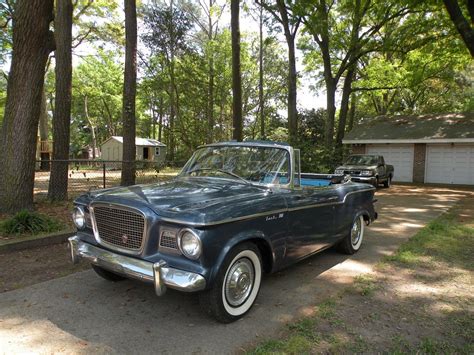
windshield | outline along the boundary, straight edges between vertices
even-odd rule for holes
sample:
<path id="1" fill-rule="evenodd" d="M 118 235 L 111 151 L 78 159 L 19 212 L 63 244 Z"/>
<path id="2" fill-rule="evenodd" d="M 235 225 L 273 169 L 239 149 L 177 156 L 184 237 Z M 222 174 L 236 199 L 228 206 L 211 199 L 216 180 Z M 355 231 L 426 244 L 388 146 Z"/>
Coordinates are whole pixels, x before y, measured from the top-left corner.
<path id="1" fill-rule="evenodd" d="M 347 158 L 346 164 L 355 165 L 376 165 L 378 161 L 378 157 L 377 156 L 369 155 L 352 155 L 354 156 L 349 156 L 348 160 Z"/>
<path id="2" fill-rule="evenodd" d="M 198 149 L 184 167 L 180 175 L 183 176 L 215 176 L 235 179 L 247 183 L 278 184 L 285 184 L 289 183 L 289 172 L 290 168 L 289 159 L 289 154 L 285 149 L 270 147 L 240 146 L 209 146 Z"/>

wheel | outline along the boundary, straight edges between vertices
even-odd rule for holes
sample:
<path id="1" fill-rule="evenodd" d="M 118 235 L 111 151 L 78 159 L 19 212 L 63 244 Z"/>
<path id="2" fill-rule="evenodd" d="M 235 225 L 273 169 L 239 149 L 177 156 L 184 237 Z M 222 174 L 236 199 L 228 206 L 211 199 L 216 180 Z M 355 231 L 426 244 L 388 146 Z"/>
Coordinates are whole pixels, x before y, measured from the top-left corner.
<path id="1" fill-rule="evenodd" d="M 391 185 L 391 179 L 392 179 L 390 175 L 384 183 L 384 187 L 387 188 L 389 188 Z"/>
<path id="2" fill-rule="evenodd" d="M 102 268 L 102 267 L 93 264 L 91 265 L 94 271 L 101 277 L 106 280 L 114 282 L 125 280 L 127 278 L 109 271 Z"/>
<path id="3" fill-rule="evenodd" d="M 378 188 L 379 184 L 379 179 L 377 176 L 374 183 L 374 187 L 377 188 Z"/>
<path id="4" fill-rule="evenodd" d="M 250 243 L 243 243 L 233 248 L 227 256 L 217 276 L 213 287 L 209 290 L 201 293 L 199 298 L 202 309 L 218 321 L 224 323 L 229 323 L 235 321 L 245 315 L 251 308 L 254 303 L 260 289 L 262 274 L 262 265 L 260 252 L 254 244 Z"/>
<path id="5" fill-rule="evenodd" d="M 359 250 L 361 246 L 363 238 L 365 227 L 365 223 L 363 215 L 357 215 L 354 220 L 350 231 L 347 235 L 338 245 L 338 249 L 342 252 L 349 255 L 353 254 Z"/>

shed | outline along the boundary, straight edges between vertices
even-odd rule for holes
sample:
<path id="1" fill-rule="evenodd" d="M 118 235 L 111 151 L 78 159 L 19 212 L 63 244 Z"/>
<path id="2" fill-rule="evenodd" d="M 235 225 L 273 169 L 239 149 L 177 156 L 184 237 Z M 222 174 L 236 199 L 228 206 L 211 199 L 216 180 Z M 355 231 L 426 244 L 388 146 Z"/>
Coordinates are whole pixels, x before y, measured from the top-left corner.
<path id="1" fill-rule="evenodd" d="M 165 161 L 166 151 L 166 145 L 155 139 L 135 137 L 136 151 L 136 160 L 141 161 L 147 161 L 159 163 L 163 163 Z M 118 161 L 122 161 L 123 151 L 123 136 L 112 136 L 101 145 L 101 157 L 103 160 Z"/>
<path id="2" fill-rule="evenodd" d="M 387 163 L 394 165 L 395 173 L 393 181 L 425 183 L 460 184 L 474 185 L 474 113 L 456 114 L 448 114 L 409 116 L 382 116 L 371 119 L 364 119 L 353 129 L 344 136 L 343 143 L 351 146 L 352 154 L 372 154 L 383 155 Z"/>

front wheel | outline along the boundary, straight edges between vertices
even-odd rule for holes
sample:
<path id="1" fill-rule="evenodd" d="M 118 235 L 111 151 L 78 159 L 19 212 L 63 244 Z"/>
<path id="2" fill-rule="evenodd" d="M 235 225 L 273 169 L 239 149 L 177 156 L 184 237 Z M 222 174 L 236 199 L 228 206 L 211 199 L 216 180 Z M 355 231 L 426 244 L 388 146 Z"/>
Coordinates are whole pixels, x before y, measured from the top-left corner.
<path id="1" fill-rule="evenodd" d="M 378 188 L 379 184 L 379 179 L 380 178 L 376 177 L 374 183 L 373 187 L 374 186 L 376 188 Z"/>
<path id="2" fill-rule="evenodd" d="M 260 253 L 257 247 L 251 243 L 244 243 L 233 248 L 226 258 L 216 278 L 214 285 L 211 289 L 200 294 L 200 304 L 204 311 L 212 316 L 218 321 L 224 323 L 229 323 L 235 321 L 245 315 L 250 309 L 254 303 L 260 289 L 262 274 L 262 266 Z"/>
<path id="3" fill-rule="evenodd" d="M 338 249 L 342 252 L 349 255 L 353 254 L 359 250 L 361 246 L 364 234 L 365 227 L 365 223 L 363 215 L 357 215 L 354 220 L 350 231 L 344 239 L 338 244 Z"/>

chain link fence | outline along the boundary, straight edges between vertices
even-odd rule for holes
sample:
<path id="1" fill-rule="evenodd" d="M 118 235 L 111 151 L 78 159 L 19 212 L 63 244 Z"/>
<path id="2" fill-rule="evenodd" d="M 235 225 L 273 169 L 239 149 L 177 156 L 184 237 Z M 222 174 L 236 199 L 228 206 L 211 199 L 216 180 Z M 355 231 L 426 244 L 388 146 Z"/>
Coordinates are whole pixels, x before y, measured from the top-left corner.
<path id="1" fill-rule="evenodd" d="M 88 191 L 112 187 L 116 186 L 120 186 L 121 180 L 122 161 L 108 161 L 86 160 L 77 159 L 75 160 L 44 160 L 36 162 L 34 193 L 36 199 L 47 196 L 49 186 L 51 165 L 57 162 L 67 162 L 68 166 L 68 180 L 67 185 L 68 196 L 70 199 Z M 136 161 L 136 184 L 141 184 L 165 181 L 171 179 L 178 174 L 185 162 L 178 162 L 158 163 L 147 161 Z"/>

